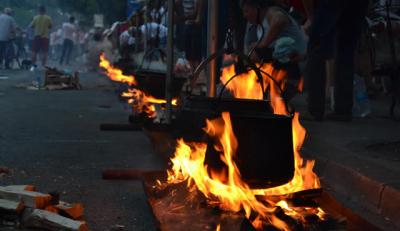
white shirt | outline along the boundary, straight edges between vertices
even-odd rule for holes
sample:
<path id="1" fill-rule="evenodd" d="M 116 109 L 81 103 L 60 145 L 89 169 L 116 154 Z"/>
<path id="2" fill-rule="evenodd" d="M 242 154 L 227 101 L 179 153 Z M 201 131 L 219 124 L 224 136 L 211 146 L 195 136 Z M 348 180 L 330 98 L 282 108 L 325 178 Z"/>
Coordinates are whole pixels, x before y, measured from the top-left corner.
<path id="1" fill-rule="evenodd" d="M 163 20 L 165 19 L 165 13 L 166 15 L 165 9 L 166 8 L 162 7 L 161 8 L 157 10 L 155 9 L 151 10 L 150 15 L 151 18 L 153 22 L 157 22 L 157 24 L 159 19 L 162 24 L 163 24 Z"/>
<path id="2" fill-rule="evenodd" d="M 168 32 L 168 28 L 163 25 L 155 23 L 156 22 L 150 22 L 152 23 L 148 23 L 141 26 L 140 29 L 142 33 L 147 39 L 154 38 L 158 35 L 156 34 L 158 33 L 159 38 L 163 38 L 167 37 Z"/>
<path id="3" fill-rule="evenodd" d="M 120 45 L 122 46 L 127 45 L 131 45 L 135 44 L 135 38 L 129 34 L 129 30 L 125 31 L 120 35 Z"/>
<path id="4" fill-rule="evenodd" d="M 75 41 L 75 39 L 74 35 L 76 31 L 76 26 L 74 24 L 67 22 L 65 23 L 63 23 L 62 27 L 63 33 L 63 37 L 64 39 L 68 39 L 74 41 Z"/>

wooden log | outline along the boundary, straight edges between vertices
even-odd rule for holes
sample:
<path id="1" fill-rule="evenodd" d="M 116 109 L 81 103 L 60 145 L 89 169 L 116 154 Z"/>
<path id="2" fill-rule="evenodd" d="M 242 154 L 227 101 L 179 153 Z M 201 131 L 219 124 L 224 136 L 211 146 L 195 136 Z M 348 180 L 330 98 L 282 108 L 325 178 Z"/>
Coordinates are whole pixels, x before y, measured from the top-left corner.
<path id="1" fill-rule="evenodd" d="M 10 200 L 16 202 L 23 202 L 25 206 L 33 208 L 37 208 L 41 209 L 44 208 L 49 205 L 52 198 L 49 194 L 45 194 L 37 192 L 26 191 L 3 187 L 0 186 L 0 199 Z"/>
<path id="2" fill-rule="evenodd" d="M 59 214 L 59 210 L 54 206 L 52 205 L 47 206 L 44 210 L 45 210 L 52 213 Z"/>
<path id="3" fill-rule="evenodd" d="M 32 185 L 12 185 L 8 186 L 5 186 L 6 189 L 9 189 L 15 191 L 15 190 L 20 191 L 30 191 L 32 192 L 36 191 L 36 187 Z"/>
<path id="4" fill-rule="evenodd" d="M 27 211 L 24 215 L 22 221 L 24 226 L 29 228 L 33 228 L 58 231 L 62 230 L 65 231 L 87 231 L 89 230 L 86 222 L 72 220 L 50 212 L 44 210 L 36 209 L 32 211 Z"/>
<path id="5" fill-rule="evenodd" d="M 136 124 L 101 124 L 100 126 L 100 130 L 103 131 L 142 131 L 142 127 L 140 125 Z"/>
<path id="6" fill-rule="evenodd" d="M 59 211 L 59 214 L 76 220 L 79 218 L 83 217 L 84 209 L 81 203 L 73 204 L 71 204 L 66 202 L 60 201 L 60 203 L 54 207 Z"/>
<path id="7" fill-rule="evenodd" d="M 0 199 L 0 215 L 1 213 L 5 213 L 20 214 L 24 210 L 24 206 L 22 202 L 16 202 L 8 200 Z"/>
<path id="8" fill-rule="evenodd" d="M 153 171 L 148 170 L 130 169 L 107 169 L 102 172 L 102 179 L 105 180 L 142 180 L 144 175 Z"/>

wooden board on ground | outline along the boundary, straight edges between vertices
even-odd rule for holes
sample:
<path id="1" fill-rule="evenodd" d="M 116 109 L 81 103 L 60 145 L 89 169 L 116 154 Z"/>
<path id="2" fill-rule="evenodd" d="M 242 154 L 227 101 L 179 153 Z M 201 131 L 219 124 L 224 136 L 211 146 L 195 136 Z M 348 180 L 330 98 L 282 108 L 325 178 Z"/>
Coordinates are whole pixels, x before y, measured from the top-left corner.
<path id="1" fill-rule="evenodd" d="M 79 203 L 75 204 L 71 204 L 66 202 L 60 201 L 60 203 L 54 207 L 57 209 L 58 209 L 60 214 L 73 219 L 77 219 L 82 217 L 84 212 L 84 208 L 83 208 L 82 204 Z"/>
<path id="2" fill-rule="evenodd" d="M 25 206 L 33 208 L 40 208 L 38 209 L 44 208 L 49 204 L 52 198 L 49 194 L 43 194 L 43 193 L 27 191 L 10 188 L 0 186 L 0 199 L 10 200 L 16 202 L 23 202 Z"/>
<path id="3" fill-rule="evenodd" d="M 24 215 L 23 224 L 25 227 L 56 231 L 62 230 L 67 231 L 87 231 L 89 230 L 86 223 L 81 221 L 77 221 L 67 218 L 61 216 L 44 210 L 36 209 L 32 211 L 27 211 Z"/>
<path id="4" fill-rule="evenodd" d="M 24 206 L 22 202 L 17 202 L 1 199 L 0 200 L 0 214 L 5 213 L 19 214 L 24 210 Z"/>
<path id="5" fill-rule="evenodd" d="M 78 72 L 70 73 L 72 74 L 65 73 L 54 68 L 51 68 L 47 67 L 47 69 L 45 73 L 45 77 L 44 86 L 49 90 L 73 89 L 81 89 L 81 87 L 79 78 L 79 74 Z"/>
<path id="6" fill-rule="evenodd" d="M 5 186 L 6 190 L 7 189 L 22 191 L 32 191 L 32 192 L 36 191 L 36 187 L 32 185 L 12 185 L 8 186 Z"/>

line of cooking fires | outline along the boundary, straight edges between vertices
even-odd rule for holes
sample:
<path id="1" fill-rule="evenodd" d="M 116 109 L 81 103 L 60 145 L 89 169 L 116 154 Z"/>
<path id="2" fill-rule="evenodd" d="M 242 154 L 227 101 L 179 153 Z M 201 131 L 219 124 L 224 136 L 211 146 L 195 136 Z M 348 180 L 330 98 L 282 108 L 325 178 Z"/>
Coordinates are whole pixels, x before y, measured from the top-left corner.
<path id="1" fill-rule="evenodd" d="M 138 89 L 138 82 L 134 75 L 124 75 L 122 70 L 115 67 L 106 58 L 103 53 L 100 57 L 100 61 L 99 66 L 105 70 L 105 74 L 109 77 L 109 79 L 115 82 L 119 82 L 124 83 L 130 86 L 130 90 L 129 88 L 128 91 L 122 93 L 120 97 L 126 98 L 128 103 L 132 106 L 134 114 L 145 114 L 149 118 L 157 118 L 157 112 L 164 109 L 163 105 L 167 103 L 165 99 L 158 99 L 152 96 L 147 94 L 143 91 Z M 177 106 L 177 99 L 172 99 L 172 105 Z"/>
<path id="2" fill-rule="evenodd" d="M 162 188 L 171 185 L 187 182 L 188 191 L 198 190 L 206 197 L 209 205 L 219 207 L 222 211 L 243 212 L 254 228 L 260 231 L 271 225 L 280 230 L 291 230 L 290 224 L 276 214 L 283 213 L 300 223 L 306 223 L 310 217 L 323 221 L 326 215 L 320 207 L 295 206 L 290 200 L 292 195 L 298 192 L 321 188 L 318 176 L 313 171 L 314 161 L 306 161 L 301 157 L 300 150 L 304 141 L 306 132 L 299 122 L 299 114 L 294 114 L 292 122 L 293 145 L 295 164 L 294 178 L 288 183 L 277 187 L 261 189 L 252 189 L 242 180 L 240 171 L 234 160 L 239 143 L 233 131 L 230 114 L 226 111 L 221 118 L 206 121 L 206 126 L 204 130 L 209 136 L 218 139 L 218 144 L 214 147 L 222 152 L 220 158 L 227 167 L 227 171 L 219 172 L 209 169 L 205 163 L 207 144 L 185 142 L 183 138 L 178 140 L 174 156 L 171 160 L 172 165 L 168 173 L 168 180 L 164 182 L 158 182 L 158 187 Z M 264 64 L 261 69 L 275 78 L 275 82 L 263 74 L 264 89 L 261 89 L 256 73 L 252 71 L 240 75 L 231 81 L 227 88 L 235 98 L 262 100 L 264 96 L 264 91 L 269 89 L 269 97 L 274 114 L 290 116 L 279 89 L 284 89 L 286 72 L 275 70 L 271 64 Z M 154 98 L 135 88 L 137 82 L 134 76 L 126 76 L 118 69 L 113 67 L 102 55 L 100 65 L 111 80 L 126 83 L 134 87 L 121 95 L 130 98 L 129 102 L 134 106 L 140 101 L 137 111 L 145 105 L 150 107 L 146 113 L 151 119 L 154 115 L 156 109 L 150 108 L 156 104 L 165 104 L 165 100 Z M 224 85 L 236 73 L 233 65 L 223 69 L 220 80 Z M 216 229 L 220 231 L 220 226 Z"/>

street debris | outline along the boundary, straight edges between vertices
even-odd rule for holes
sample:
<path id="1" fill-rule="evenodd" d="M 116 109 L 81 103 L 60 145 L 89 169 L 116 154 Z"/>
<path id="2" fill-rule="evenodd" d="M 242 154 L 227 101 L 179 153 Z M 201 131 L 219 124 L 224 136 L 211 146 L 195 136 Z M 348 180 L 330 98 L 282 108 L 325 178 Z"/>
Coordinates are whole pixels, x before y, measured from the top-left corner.
<path id="1" fill-rule="evenodd" d="M 79 81 L 79 74 L 78 72 L 70 73 L 66 71 L 61 71 L 55 68 L 46 67 L 44 86 L 47 90 L 56 90 L 75 89 L 79 90 L 82 88 Z"/>
<path id="2" fill-rule="evenodd" d="M 55 193 L 44 193 L 36 192 L 34 186 L 30 185 L 13 185 L 9 186 L 0 186 L 0 225 L 18 228 L 33 228 L 43 230 L 56 231 L 60 230 L 71 231 L 89 231 L 88 227 L 85 221 L 82 220 L 84 210 L 82 204 L 72 204 L 65 202 L 59 200 L 59 194 Z"/>
<path id="3" fill-rule="evenodd" d="M 44 77 L 44 81 L 42 81 L 42 76 L 37 76 L 32 82 L 28 83 L 21 83 L 16 85 L 15 87 L 33 91 L 40 90 L 81 90 L 82 88 L 79 77 L 79 73 L 77 72 L 72 73 L 68 71 L 61 71 L 55 68 L 46 67 L 46 69 Z"/>

